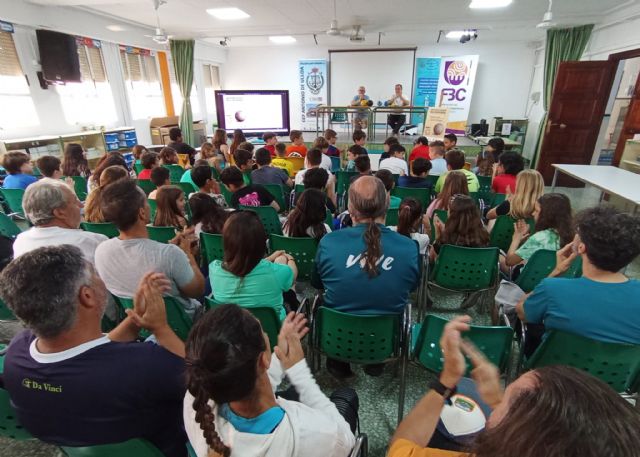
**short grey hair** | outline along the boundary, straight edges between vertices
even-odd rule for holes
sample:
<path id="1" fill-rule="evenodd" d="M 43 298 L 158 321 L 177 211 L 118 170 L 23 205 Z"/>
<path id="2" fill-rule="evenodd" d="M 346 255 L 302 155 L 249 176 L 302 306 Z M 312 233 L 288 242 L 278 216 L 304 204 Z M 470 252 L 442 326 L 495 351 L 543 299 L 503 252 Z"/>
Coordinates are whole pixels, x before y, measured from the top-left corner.
<path id="1" fill-rule="evenodd" d="M 72 244 L 38 248 L 24 254 L 13 260 L 0 274 L 0 296 L 19 319 L 39 337 L 46 338 L 54 338 L 71 328 L 76 322 L 78 306 L 78 299 L 80 288 L 91 283 L 93 268 L 84 258 L 80 249 Z"/>
<path id="2" fill-rule="evenodd" d="M 70 191 L 69 187 L 62 181 L 48 178 L 44 178 L 28 187 L 27 188 L 23 197 L 23 208 L 26 215 L 33 225 L 38 226 L 48 223 L 55 218 L 53 212 L 56 209 L 65 207 L 67 204 L 67 195 L 64 190 Z"/>

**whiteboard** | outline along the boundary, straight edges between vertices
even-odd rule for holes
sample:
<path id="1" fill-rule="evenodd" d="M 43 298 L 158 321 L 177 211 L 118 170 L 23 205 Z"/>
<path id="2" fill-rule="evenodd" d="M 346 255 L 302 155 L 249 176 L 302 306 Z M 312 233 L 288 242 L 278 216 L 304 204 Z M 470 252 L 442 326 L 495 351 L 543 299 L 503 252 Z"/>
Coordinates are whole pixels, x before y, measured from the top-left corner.
<path id="1" fill-rule="evenodd" d="M 394 86 L 399 83 L 403 85 L 403 95 L 411 101 L 413 89 L 412 85 L 415 60 L 415 49 L 407 49 L 408 50 L 350 51 L 330 52 L 330 104 L 336 106 L 348 106 L 354 96 L 358 94 L 358 87 L 362 85 L 366 87 L 366 93 L 373 101 L 375 107 L 379 101 L 389 100 L 394 93 Z"/>

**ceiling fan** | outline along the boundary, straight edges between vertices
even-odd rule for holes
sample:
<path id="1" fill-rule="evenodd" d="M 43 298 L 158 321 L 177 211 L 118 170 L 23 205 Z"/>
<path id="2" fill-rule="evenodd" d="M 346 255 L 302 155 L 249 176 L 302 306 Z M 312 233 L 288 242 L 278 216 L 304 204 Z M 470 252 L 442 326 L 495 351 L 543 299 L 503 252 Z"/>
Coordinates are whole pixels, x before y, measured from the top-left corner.
<path id="1" fill-rule="evenodd" d="M 334 13 L 329 28 L 325 32 L 326 35 L 331 36 L 348 36 L 349 40 L 353 42 L 361 42 L 365 40 L 365 36 L 364 31 L 361 25 L 355 24 L 347 28 L 341 29 L 339 26 L 337 18 L 337 9 L 336 0 L 333 0 L 333 9 Z"/>
<path id="2" fill-rule="evenodd" d="M 168 44 L 169 40 L 172 36 L 166 34 L 165 30 L 161 27 L 160 23 L 159 12 L 158 13 L 159 7 L 167 3 L 167 0 L 152 0 L 154 5 L 157 26 L 153 35 L 144 35 L 150 38 L 155 42 L 160 45 L 164 45 Z"/>
<path id="3" fill-rule="evenodd" d="M 552 4 L 553 0 L 549 0 L 549 5 L 547 10 L 544 14 L 542 22 L 538 23 L 536 27 L 544 30 L 554 28 L 558 25 L 556 22 L 553 22 Z"/>

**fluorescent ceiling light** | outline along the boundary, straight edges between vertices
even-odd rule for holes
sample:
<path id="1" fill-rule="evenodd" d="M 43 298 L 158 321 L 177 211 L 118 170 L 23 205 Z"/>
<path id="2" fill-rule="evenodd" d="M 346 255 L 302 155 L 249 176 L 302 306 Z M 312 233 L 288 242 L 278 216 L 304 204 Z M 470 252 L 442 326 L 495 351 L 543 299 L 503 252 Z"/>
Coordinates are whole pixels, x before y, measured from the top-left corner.
<path id="1" fill-rule="evenodd" d="M 106 26 L 107 29 L 114 32 L 121 32 L 126 30 L 125 28 L 119 25 L 110 25 Z"/>
<path id="2" fill-rule="evenodd" d="M 448 39 L 458 39 L 467 34 L 471 32 L 467 31 L 464 31 L 461 30 L 457 31 L 449 31 L 446 35 L 445 37 Z"/>
<path id="3" fill-rule="evenodd" d="M 218 19 L 223 20 L 236 20 L 248 18 L 251 16 L 238 8 L 232 7 L 229 8 L 216 8 L 206 9 L 207 13 L 213 16 Z"/>
<path id="4" fill-rule="evenodd" d="M 477 9 L 500 8 L 505 7 L 511 4 L 513 0 L 472 0 L 468 8 Z"/>
<path id="5" fill-rule="evenodd" d="M 269 39 L 272 42 L 276 44 L 288 44 L 293 43 L 297 41 L 293 36 L 270 36 Z"/>

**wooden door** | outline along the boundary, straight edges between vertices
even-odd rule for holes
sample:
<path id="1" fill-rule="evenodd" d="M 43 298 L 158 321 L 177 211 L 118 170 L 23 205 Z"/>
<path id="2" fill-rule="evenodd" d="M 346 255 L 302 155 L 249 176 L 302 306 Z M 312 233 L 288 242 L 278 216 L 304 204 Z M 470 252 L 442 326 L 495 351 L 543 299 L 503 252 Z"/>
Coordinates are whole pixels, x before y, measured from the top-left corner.
<path id="1" fill-rule="evenodd" d="M 607 61 L 595 61 L 575 62 L 560 62 L 551 101 L 547 123 L 545 127 L 540 157 L 537 168 L 545 179 L 545 184 L 550 186 L 554 173 L 553 164 L 590 164 L 594 151 L 606 105 L 611 89 L 617 62 Z M 557 184 L 561 186 L 579 187 L 583 184 L 562 174 Z"/>
<path id="2" fill-rule="evenodd" d="M 633 138 L 634 135 L 640 133 L 640 75 L 639 75 L 634 90 L 623 126 L 622 130 L 618 139 L 613 161 L 613 166 L 619 166 L 625 145 L 627 140 Z"/>

